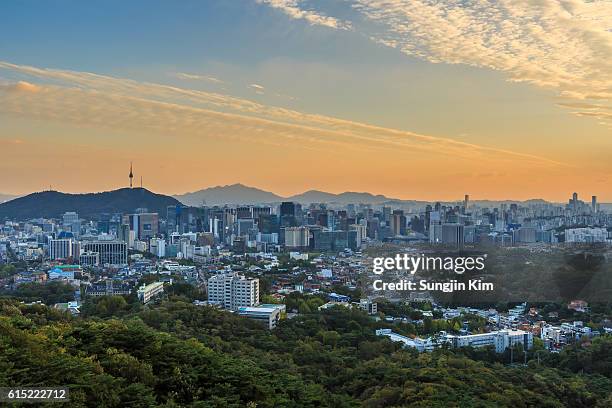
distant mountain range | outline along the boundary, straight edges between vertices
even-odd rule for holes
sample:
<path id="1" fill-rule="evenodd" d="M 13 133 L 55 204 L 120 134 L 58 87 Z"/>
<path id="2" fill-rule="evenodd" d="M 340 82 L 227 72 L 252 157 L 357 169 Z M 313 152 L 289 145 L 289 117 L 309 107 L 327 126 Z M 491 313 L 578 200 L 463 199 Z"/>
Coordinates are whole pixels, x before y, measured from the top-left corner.
<path id="1" fill-rule="evenodd" d="M 167 206 L 180 204 L 175 198 L 161 194 L 157 194 L 143 188 L 123 189 L 99 193 L 71 194 L 54 191 L 46 191 L 34 193 L 0 204 L 0 220 L 7 219 L 26 220 L 40 217 L 49 218 L 59 218 L 67 211 L 76 211 L 82 219 L 94 219 L 101 213 L 130 213 L 139 208 L 146 208 L 152 212 L 158 212 L 162 217 L 166 215 Z"/>
<path id="2" fill-rule="evenodd" d="M 285 197 L 260 189 L 239 184 L 220 186 L 208 188 L 194 192 L 173 196 L 183 204 L 192 206 L 207 205 L 263 204 L 278 203 L 284 201 L 295 201 L 303 204 L 322 203 L 345 205 L 351 203 L 357 204 L 409 206 L 425 205 L 431 202 L 414 200 L 405 200 L 362 192 L 345 192 L 337 194 L 314 190 L 291 196 Z M 496 206 L 502 203 L 523 203 L 527 204 L 546 203 L 542 198 L 524 201 L 502 200 L 498 201 L 492 200 L 482 200 L 470 201 L 483 206 Z M 445 203 L 454 203 L 458 201 Z"/>
<path id="3" fill-rule="evenodd" d="M 173 196 L 185 205 L 199 206 L 197 205 L 252 204 L 263 204 L 278 203 L 284 201 L 293 201 L 305 204 L 314 203 L 346 204 L 351 203 L 378 204 L 396 200 L 380 195 L 375 195 L 368 193 L 347 192 L 336 194 L 315 190 L 311 190 L 300 194 L 287 197 L 280 196 L 274 193 L 240 184 L 234 184 L 232 185 L 220 186 L 208 188 L 194 192 Z"/>
<path id="4" fill-rule="evenodd" d="M 194 192 L 173 196 L 182 203 L 189 206 L 212 205 L 235 204 L 260 203 L 271 203 L 284 201 L 284 198 L 273 193 L 256 188 L 250 187 L 240 184 L 232 184 L 234 185 L 218 186 L 208 188 Z"/>

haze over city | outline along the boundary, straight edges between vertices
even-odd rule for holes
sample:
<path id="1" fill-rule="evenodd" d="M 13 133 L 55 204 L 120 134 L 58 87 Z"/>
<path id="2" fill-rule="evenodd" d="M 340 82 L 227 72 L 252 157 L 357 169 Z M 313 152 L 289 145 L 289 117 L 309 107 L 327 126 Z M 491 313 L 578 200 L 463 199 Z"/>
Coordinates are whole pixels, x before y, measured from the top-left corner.
<path id="1" fill-rule="evenodd" d="M 602 202 L 612 201 L 611 125 L 612 53 L 612 4 L 602 1 L 470 3 L 390 0 L 342 2 L 260 0 L 256 1 L 108 2 L 104 8 L 82 2 L 64 2 L 61 9 L 50 2 L 36 4 L 36 13 L 27 2 L 3 2 L 0 13 L 10 17 L 0 28 L 0 79 L 0 149 L 3 153 L 0 193 L 20 195 L 50 188 L 70 192 L 104 191 L 126 186 L 127 165 L 132 160 L 147 189 L 171 195 L 238 182 L 288 196 L 311 189 L 333 192 L 364 191 L 402 199 L 458 200 L 468 191 L 474 199 L 545 199 L 563 203 L 574 190 L 582 196 L 597 195 Z"/>

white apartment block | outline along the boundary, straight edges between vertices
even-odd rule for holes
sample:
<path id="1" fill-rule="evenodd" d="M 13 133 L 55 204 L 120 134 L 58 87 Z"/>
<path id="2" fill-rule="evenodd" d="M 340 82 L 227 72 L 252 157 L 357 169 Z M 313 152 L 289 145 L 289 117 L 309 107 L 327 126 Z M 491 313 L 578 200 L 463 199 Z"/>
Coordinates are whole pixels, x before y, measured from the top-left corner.
<path id="1" fill-rule="evenodd" d="M 259 304 L 259 280 L 256 278 L 249 278 L 233 273 L 215 275 L 208 279 L 208 301 L 222 305 L 226 309 L 236 310 L 241 307 L 251 307 Z"/>
<path id="2" fill-rule="evenodd" d="M 606 228 L 574 228 L 570 229 L 565 229 L 565 241 L 568 243 L 589 243 L 606 242 L 608 237 L 608 233 Z"/>

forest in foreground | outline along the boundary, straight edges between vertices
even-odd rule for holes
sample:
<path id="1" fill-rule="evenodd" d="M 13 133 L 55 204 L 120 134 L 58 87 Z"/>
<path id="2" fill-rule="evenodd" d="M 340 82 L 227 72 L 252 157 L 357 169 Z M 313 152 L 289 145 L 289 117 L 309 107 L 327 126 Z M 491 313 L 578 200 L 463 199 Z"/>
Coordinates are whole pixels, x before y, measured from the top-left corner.
<path id="1" fill-rule="evenodd" d="M 612 407 L 612 337 L 595 338 L 589 345 L 577 344 L 556 355 L 544 353 L 539 362 L 532 359 L 525 365 L 508 366 L 489 350 L 443 350 L 422 354 L 403 349 L 386 338 L 373 335 L 377 324 L 362 311 L 335 308 L 306 314 L 284 321 L 273 331 L 264 330 L 258 323 L 213 308 L 197 306 L 177 299 L 103 318 L 95 315 L 77 318 L 42 305 L 27 306 L 14 300 L 0 300 L 0 386 L 69 386 L 71 401 L 56 406 L 137 407 L 161 406 L 214 407 L 574 407 Z"/>

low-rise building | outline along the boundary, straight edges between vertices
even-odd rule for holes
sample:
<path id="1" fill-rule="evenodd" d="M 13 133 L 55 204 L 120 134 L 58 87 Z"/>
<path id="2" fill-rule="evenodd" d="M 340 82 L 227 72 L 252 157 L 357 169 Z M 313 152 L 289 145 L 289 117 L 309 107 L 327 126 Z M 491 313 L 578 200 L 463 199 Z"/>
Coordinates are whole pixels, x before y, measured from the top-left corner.
<path id="1" fill-rule="evenodd" d="M 147 285 L 143 284 L 142 286 L 138 288 L 137 294 L 139 299 L 143 304 L 147 303 L 155 297 L 163 293 L 163 286 L 164 286 L 163 282 L 154 282 Z"/>
<path id="2" fill-rule="evenodd" d="M 503 330 L 480 334 L 462 335 L 450 335 L 442 331 L 440 335 L 424 339 L 416 337 L 414 338 L 409 338 L 393 332 L 389 329 L 376 330 L 376 335 L 389 337 L 393 341 L 402 342 L 405 347 L 410 347 L 415 348 L 419 351 L 431 351 L 435 348 L 447 343 L 451 348 L 472 347 L 476 348 L 490 346 L 494 347 L 497 353 L 503 353 L 507 348 L 512 347 L 518 344 L 522 344 L 525 349 L 531 349 L 533 346 L 533 334 L 522 330 Z"/>
<path id="3" fill-rule="evenodd" d="M 237 310 L 237 314 L 254 320 L 260 321 L 265 324 L 268 329 L 272 329 L 276 327 L 281 317 L 281 308 L 276 305 L 266 305 L 265 307 L 261 306 L 255 307 L 239 307 Z"/>

